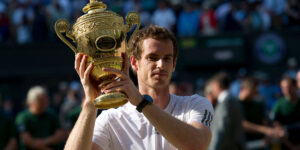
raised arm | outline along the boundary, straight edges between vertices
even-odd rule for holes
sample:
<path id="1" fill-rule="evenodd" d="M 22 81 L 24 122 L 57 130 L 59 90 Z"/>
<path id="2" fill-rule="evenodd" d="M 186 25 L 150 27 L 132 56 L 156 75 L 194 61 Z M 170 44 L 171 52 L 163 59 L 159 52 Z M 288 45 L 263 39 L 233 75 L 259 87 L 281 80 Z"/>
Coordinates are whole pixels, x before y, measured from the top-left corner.
<path id="1" fill-rule="evenodd" d="M 186 149 L 191 150 L 195 149 L 196 150 L 206 150 L 210 142 L 211 138 L 211 133 L 209 128 L 201 123 L 195 122 L 191 122 L 188 124 L 175 118 L 158 107 L 154 105 L 147 105 L 143 110 L 142 112 L 158 131 L 171 143 L 176 147 L 179 149 L 185 150 Z"/>
<path id="2" fill-rule="evenodd" d="M 101 149 L 98 145 L 94 144 L 92 144 L 92 139 L 95 122 L 97 111 L 92 101 L 93 100 L 98 96 L 99 96 L 100 91 L 98 87 L 95 82 L 91 81 L 90 74 L 93 67 L 93 66 L 92 62 L 86 69 L 87 57 L 87 56 L 80 53 L 76 56 L 75 64 L 75 68 L 80 78 L 81 82 L 82 83 L 85 95 L 85 100 L 82 107 L 82 110 L 76 123 L 70 134 L 65 146 L 65 150 L 80 150 L 84 149 L 89 150 L 93 148 L 93 149 L 97 150 L 101 150 Z"/>

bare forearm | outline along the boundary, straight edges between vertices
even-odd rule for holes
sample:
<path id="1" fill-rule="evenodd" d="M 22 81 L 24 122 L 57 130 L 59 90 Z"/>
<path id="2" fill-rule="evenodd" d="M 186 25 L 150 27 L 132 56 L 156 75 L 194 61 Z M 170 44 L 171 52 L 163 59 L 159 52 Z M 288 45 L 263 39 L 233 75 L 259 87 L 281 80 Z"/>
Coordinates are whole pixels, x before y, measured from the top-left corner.
<path id="1" fill-rule="evenodd" d="M 62 129 L 60 129 L 56 131 L 55 134 L 47 138 L 46 139 L 47 143 L 46 141 L 47 145 L 53 145 L 58 144 L 63 141 L 65 140 L 66 136 L 66 135 Z"/>
<path id="2" fill-rule="evenodd" d="M 94 127 L 97 111 L 92 103 L 88 103 L 90 104 L 84 106 L 74 127 L 70 134 L 66 144 L 65 147 L 66 150 L 78 150 L 85 149 L 90 150 L 92 146 L 92 138 Z"/>
<path id="3" fill-rule="evenodd" d="M 36 143 L 36 139 L 35 139 L 27 132 L 21 133 L 21 137 L 20 135 L 22 141 L 26 146 L 31 148 L 34 149 L 38 149 L 39 148 L 37 144 Z"/>
<path id="4" fill-rule="evenodd" d="M 254 124 L 245 120 L 243 120 L 242 124 L 244 129 L 246 130 L 246 131 L 259 133 L 266 134 L 267 129 L 268 129 L 270 128 L 259 125 Z"/>
<path id="5" fill-rule="evenodd" d="M 190 149 L 205 150 L 209 144 L 211 137 L 209 129 L 207 131 L 203 131 L 194 127 L 193 126 L 183 122 L 173 117 L 161 109 L 154 105 L 148 105 L 143 109 L 143 113 L 156 129 L 171 143 L 176 147 L 179 149 Z"/>
<path id="6" fill-rule="evenodd" d="M 3 150 L 16 150 L 17 148 L 17 142 L 15 138 L 11 138 L 13 139 L 10 139 L 5 149 Z"/>

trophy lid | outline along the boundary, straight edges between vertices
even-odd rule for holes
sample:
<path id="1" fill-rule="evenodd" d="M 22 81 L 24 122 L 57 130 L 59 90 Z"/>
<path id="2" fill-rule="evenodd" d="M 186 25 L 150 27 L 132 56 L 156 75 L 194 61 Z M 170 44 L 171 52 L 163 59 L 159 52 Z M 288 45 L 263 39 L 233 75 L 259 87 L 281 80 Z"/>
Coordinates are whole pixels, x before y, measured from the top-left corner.
<path id="1" fill-rule="evenodd" d="M 84 13 L 88 13 L 90 10 L 99 9 L 103 11 L 106 10 L 107 6 L 107 5 L 102 2 L 98 2 L 97 0 L 90 0 L 90 3 L 85 6 L 82 10 Z"/>
<path id="2" fill-rule="evenodd" d="M 75 37 L 78 37 L 85 34 L 99 30 L 118 29 L 122 30 L 126 30 L 124 27 L 124 20 L 121 16 L 114 12 L 106 10 L 107 6 L 107 5 L 102 2 L 98 2 L 97 0 L 90 0 L 90 2 L 82 9 L 85 14 L 79 17 L 73 26 L 73 30 Z"/>

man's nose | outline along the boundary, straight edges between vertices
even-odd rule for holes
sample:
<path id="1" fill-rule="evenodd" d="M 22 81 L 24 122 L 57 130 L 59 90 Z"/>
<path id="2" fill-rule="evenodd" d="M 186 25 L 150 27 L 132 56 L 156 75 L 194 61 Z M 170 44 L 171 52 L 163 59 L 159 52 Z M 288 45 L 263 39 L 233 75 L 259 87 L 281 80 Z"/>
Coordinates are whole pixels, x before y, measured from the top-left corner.
<path id="1" fill-rule="evenodd" d="M 157 67 L 159 68 L 163 68 L 163 64 L 164 66 L 163 61 L 162 58 L 161 60 L 160 58 L 157 62 Z"/>

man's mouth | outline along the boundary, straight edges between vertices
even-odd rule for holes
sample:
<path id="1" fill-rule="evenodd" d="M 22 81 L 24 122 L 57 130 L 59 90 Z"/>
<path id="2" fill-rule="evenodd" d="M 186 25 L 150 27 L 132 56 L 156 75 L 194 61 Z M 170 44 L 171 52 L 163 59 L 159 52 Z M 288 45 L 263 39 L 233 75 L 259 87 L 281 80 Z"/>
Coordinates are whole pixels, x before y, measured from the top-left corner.
<path id="1" fill-rule="evenodd" d="M 168 76 L 168 73 L 165 71 L 159 71 L 161 72 L 155 72 L 151 74 L 154 76 Z"/>

